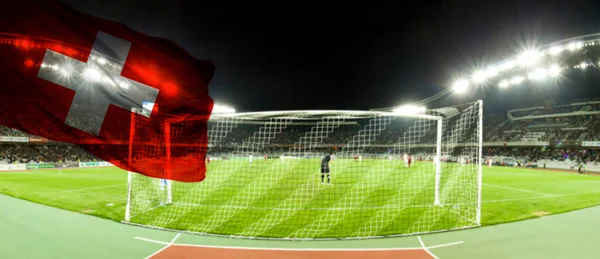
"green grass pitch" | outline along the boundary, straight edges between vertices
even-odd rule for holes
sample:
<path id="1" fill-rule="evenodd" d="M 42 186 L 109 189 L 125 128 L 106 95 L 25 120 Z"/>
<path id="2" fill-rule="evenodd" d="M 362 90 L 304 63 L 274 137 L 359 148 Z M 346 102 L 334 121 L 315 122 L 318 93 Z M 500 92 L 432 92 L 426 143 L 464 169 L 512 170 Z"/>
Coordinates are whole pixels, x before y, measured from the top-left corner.
<path id="1" fill-rule="evenodd" d="M 210 164 L 207 180 L 184 187 L 181 183 L 173 184 L 173 204 L 157 207 L 151 202 L 139 206 L 140 212 L 145 208 L 153 208 L 133 217 L 133 222 L 172 228 L 231 235 L 253 235 L 271 237 L 304 236 L 308 237 L 373 236 L 459 227 L 470 224 L 464 215 L 470 216 L 474 207 L 470 205 L 457 209 L 461 213 L 450 213 L 451 209 L 433 209 L 432 181 L 429 174 L 417 175 L 418 172 L 431 172 L 421 169 L 430 165 L 424 163 L 408 171 L 400 162 L 376 161 L 351 162 L 338 172 L 333 164 L 333 186 L 320 185 L 319 165 L 313 161 L 298 162 L 293 166 L 276 165 L 281 161 L 276 159 L 267 161 L 256 161 L 250 168 L 246 161 L 215 161 Z M 520 168 L 484 167 L 483 188 L 482 225 L 488 225 L 514 221 L 574 210 L 600 204 L 600 176 Z M 13 172 L 0 172 L 0 193 L 35 202 L 117 221 L 123 221 L 127 194 L 127 174 L 118 168 L 76 168 Z M 461 183 L 473 183 L 470 177 L 442 177 L 442 186 L 452 186 L 452 192 L 460 192 Z M 472 192 L 455 194 L 451 204 L 459 204 L 472 201 Z M 443 172 L 461 171 L 456 164 Z M 149 185 L 144 187 L 155 192 Z M 400 215 L 390 219 L 389 215 Z"/>

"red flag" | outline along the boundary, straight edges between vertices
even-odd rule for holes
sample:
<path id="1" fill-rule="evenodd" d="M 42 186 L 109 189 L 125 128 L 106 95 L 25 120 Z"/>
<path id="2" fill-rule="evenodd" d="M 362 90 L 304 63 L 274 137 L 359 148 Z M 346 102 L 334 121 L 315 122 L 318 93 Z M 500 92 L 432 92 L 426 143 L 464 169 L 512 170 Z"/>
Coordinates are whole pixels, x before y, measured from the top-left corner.
<path id="1" fill-rule="evenodd" d="M 208 94 L 208 84 L 213 75 L 214 69 L 212 62 L 197 60 L 175 44 L 165 39 L 151 37 L 128 28 L 122 24 L 97 18 L 77 11 L 59 2 L 20 0 L 4 3 L 0 12 L 0 72 L 2 80 L 0 88 L 0 124 L 56 141 L 75 143 L 94 155 L 121 168 L 153 177 L 189 182 L 202 181 L 205 176 L 205 162 L 207 143 L 207 121 L 212 111 L 213 101 Z"/>

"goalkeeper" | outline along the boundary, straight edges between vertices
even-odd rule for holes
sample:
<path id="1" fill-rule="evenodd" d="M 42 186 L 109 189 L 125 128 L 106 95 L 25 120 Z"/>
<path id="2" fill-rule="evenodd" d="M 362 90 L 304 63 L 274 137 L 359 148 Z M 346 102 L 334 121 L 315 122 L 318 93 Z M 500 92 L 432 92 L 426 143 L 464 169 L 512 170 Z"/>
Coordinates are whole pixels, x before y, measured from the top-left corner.
<path id="1" fill-rule="evenodd" d="M 327 184 L 330 184 L 330 170 L 329 163 L 331 160 L 331 152 L 329 152 L 322 158 L 321 163 L 321 182 L 323 185 L 324 181 L 325 175 L 327 175 Z"/>

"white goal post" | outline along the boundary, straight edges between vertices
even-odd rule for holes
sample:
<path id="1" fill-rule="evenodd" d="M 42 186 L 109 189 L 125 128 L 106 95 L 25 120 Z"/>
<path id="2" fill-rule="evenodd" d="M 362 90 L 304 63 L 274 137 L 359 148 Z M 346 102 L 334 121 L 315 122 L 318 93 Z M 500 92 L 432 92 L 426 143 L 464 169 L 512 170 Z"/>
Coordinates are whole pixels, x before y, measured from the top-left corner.
<path id="1" fill-rule="evenodd" d="M 213 115 L 209 121 L 207 176 L 203 182 L 187 183 L 150 178 L 136 173 L 129 173 L 127 202 L 124 222 L 162 229 L 174 229 L 193 233 L 254 238 L 309 239 L 338 238 L 362 238 L 409 235 L 481 226 L 482 134 L 482 101 L 410 114 L 390 111 L 282 111 L 238 113 Z M 335 157 L 324 172 L 321 158 L 331 153 Z"/>

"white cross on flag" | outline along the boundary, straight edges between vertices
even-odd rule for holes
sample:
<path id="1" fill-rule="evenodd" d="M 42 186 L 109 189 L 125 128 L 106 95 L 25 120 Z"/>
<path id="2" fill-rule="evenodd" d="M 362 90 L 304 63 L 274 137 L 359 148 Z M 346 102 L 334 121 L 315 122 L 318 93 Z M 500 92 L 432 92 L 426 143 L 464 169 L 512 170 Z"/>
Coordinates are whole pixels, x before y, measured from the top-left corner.
<path id="1" fill-rule="evenodd" d="M 214 104 L 208 93 L 208 84 L 214 72 L 212 62 L 197 60 L 175 44 L 165 39 L 151 37 L 132 30 L 121 24 L 86 15 L 58 2 L 22 0 L 12 2 L 9 8 L 0 9 L 0 71 L 3 81 L 0 87 L 0 124 L 55 141 L 74 143 L 101 159 L 127 170 L 158 178 L 190 182 L 203 180 L 205 176 L 205 161 L 207 145 L 207 122 Z"/>

